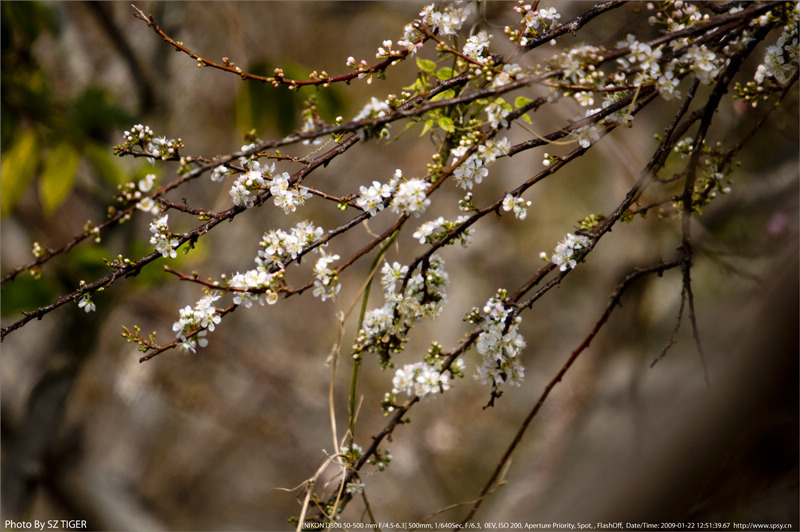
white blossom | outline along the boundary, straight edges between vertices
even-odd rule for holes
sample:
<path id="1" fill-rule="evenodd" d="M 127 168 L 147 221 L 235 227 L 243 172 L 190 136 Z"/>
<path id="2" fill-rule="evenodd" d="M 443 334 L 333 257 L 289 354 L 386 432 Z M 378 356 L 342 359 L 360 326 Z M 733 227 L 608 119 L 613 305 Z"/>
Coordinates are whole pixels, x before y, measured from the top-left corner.
<path id="1" fill-rule="evenodd" d="M 448 390 L 450 387 L 449 376 L 439 371 L 425 362 L 420 362 L 413 364 L 406 364 L 401 368 L 396 370 L 393 380 L 393 388 L 392 393 L 397 394 L 404 392 L 411 396 L 415 395 L 421 397 L 432 395 Z"/>
<path id="2" fill-rule="evenodd" d="M 369 212 L 370 216 L 373 216 L 383 209 L 385 199 L 390 197 L 395 189 L 389 184 L 382 184 L 378 181 L 373 181 L 372 185 L 368 187 L 364 186 L 359 187 L 360 194 L 356 201 L 357 206 L 365 211 Z"/>
<path id="3" fill-rule="evenodd" d="M 213 169 L 210 175 L 211 181 L 215 182 L 219 182 L 223 180 L 223 179 L 230 171 L 228 167 L 224 165 L 219 165 Z"/>
<path id="4" fill-rule="evenodd" d="M 289 182 L 291 177 L 286 171 L 272 178 L 269 191 L 273 196 L 273 201 L 275 205 L 281 207 L 286 214 L 293 212 L 300 206 L 304 205 L 305 201 L 312 196 L 305 189 L 300 187 L 290 188 Z"/>
<path id="5" fill-rule="evenodd" d="M 518 330 L 521 320 L 519 316 L 512 316 L 512 309 L 504 304 L 505 290 L 500 290 L 496 296 L 488 300 L 483 309 L 483 320 L 481 324 L 481 331 L 476 342 L 476 347 L 481 356 L 481 362 L 476 369 L 475 378 L 480 380 L 482 384 L 498 387 L 505 382 L 515 385 L 520 385 L 524 377 L 524 368 L 519 359 L 520 352 L 526 347 L 526 342 Z"/>
<path id="6" fill-rule="evenodd" d="M 405 334 L 420 318 L 434 318 L 440 314 L 446 300 L 446 287 L 449 281 L 444 265 L 444 261 L 436 254 L 432 254 L 425 269 L 410 276 L 404 286 L 400 282 L 408 277 L 408 267 L 396 262 L 383 264 L 381 271 L 381 281 L 384 291 L 385 304 L 381 307 L 367 311 L 364 318 L 357 342 L 358 348 L 363 351 L 370 351 L 380 354 L 383 360 L 391 354 L 400 351 L 405 340 Z"/>
<path id="7" fill-rule="evenodd" d="M 314 273 L 315 277 L 313 293 L 315 297 L 320 297 L 323 302 L 329 298 L 333 299 L 338 293 L 341 287 L 339 283 L 337 273 L 330 268 L 330 264 L 341 258 L 338 254 L 328 255 L 325 251 L 321 251 L 321 256 L 317 261 L 314 268 Z"/>
<path id="8" fill-rule="evenodd" d="M 420 18 L 423 24 L 430 26 L 435 30 L 438 30 L 440 35 L 451 35 L 456 33 L 467 19 L 469 12 L 469 5 L 445 5 L 440 12 L 434 9 L 434 4 L 430 4 L 423 9 L 420 13 Z"/>
<path id="9" fill-rule="evenodd" d="M 402 213 L 408 215 L 420 216 L 431 202 L 426 195 L 429 184 L 421 179 L 413 178 L 404 182 L 399 185 L 391 203 L 393 211 Z"/>
<path id="10" fill-rule="evenodd" d="M 174 322 L 172 328 L 178 338 L 181 342 L 180 347 L 186 351 L 194 353 L 197 347 L 205 347 L 209 341 L 205 338 L 207 331 L 214 331 L 216 325 L 221 322 L 221 317 L 213 303 L 222 296 L 218 293 L 213 292 L 207 294 L 196 303 L 194 307 L 188 305 L 179 310 L 179 320 Z M 191 335 L 194 331 L 200 329 L 198 333 Z"/>
<path id="11" fill-rule="evenodd" d="M 584 235 L 576 235 L 569 232 L 562 241 L 558 243 L 552 256 L 551 260 L 562 272 L 576 267 L 578 258 L 591 246 L 591 242 L 590 238 Z"/>
<path id="12" fill-rule="evenodd" d="M 556 22 L 561 16 L 557 11 L 555 7 L 550 8 L 545 8 L 534 11 L 527 11 L 524 18 L 527 31 L 535 30 L 541 25 L 544 29 L 548 29 L 554 26 Z"/>
<path id="13" fill-rule="evenodd" d="M 176 258 L 178 254 L 176 250 L 180 242 L 179 239 L 174 237 L 169 230 L 168 225 L 168 213 L 155 220 L 150 224 L 149 229 L 152 234 L 149 242 L 154 245 L 157 252 L 161 253 L 163 258 Z"/>
<path id="14" fill-rule="evenodd" d="M 508 127 L 508 122 L 506 118 L 511 110 L 506 106 L 504 106 L 498 101 L 488 104 L 485 110 L 490 124 L 496 129 L 500 127 Z"/>
<path id="15" fill-rule="evenodd" d="M 488 50 L 489 45 L 492 37 L 484 31 L 482 31 L 477 34 L 469 37 L 463 48 L 463 54 L 477 61 L 482 62 L 484 61 L 484 56 Z"/>
<path id="16" fill-rule="evenodd" d="M 91 299 L 91 295 L 89 293 L 85 293 L 81 298 L 78 303 L 79 308 L 82 308 L 87 314 L 96 310 L 96 306 Z"/>
<path id="17" fill-rule="evenodd" d="M 507 194 L 504 198 L 502 205 L 504 211 L 508 212 L 513 210 L 514 215 L 519 219 L 524 220 L 527 215 L 527 209 L 533 203 L 530 201 L 526 201 L 519 197 L 512 196 L 511 194 Z"/>
<path id="18" fill-rule="evenodd" d="M 455 229 L 467 221 L 470 217 L 463 215 L 458 217 L 455 221 L 448 221 L 443 217 L 438 217 L 437 219 L 423 223 L 412 236 L 422 244 L 429 243 L 433 244 L 445 238 L 449 232 Z M 463 247 L 468 246 L 471 238 L 475 231 L 470 228 L 468 228 L 459 234 L 458 239 Z"/>
<path id="19" fill-rule="evenodd" d="M 491 87 L 496 88 L 511 83 L 522 70 L 520 66 L 516 64 L 505 64 L 501 73 L 495 76 Z"/>

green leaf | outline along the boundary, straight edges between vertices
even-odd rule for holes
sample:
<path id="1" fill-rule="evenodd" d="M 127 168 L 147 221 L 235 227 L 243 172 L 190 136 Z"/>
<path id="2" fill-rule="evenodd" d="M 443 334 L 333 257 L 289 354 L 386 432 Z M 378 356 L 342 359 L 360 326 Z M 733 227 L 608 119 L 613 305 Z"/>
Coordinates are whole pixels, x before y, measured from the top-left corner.
<path id="1" fill-rule="evenodd" d="M 520 96 L 515 99 L 515 108 L 520 108 L 534 101 L 530 99 L 523 96 Z"/>
<path id="2" fill-rule="evenodd" d="M 453 133 L 455 130 L 454 122 L 451 118 L 442 116 L 438 120 L 438 126 L 449 133 Z"/>
<path id="3" fill-rule="evenodd" d="M 419 136 L 421 137 L 425 135 L 431 128 L 433 124 L 433 121 L 434 120 L 430 119 L 426 121 L 423 129 Z"/>
<path id="4" fill-rule="evenodd" d="M 454 76 L 454 70 L 450 67 L 443 67 L 436 73 L 436 77 L 440 80 L 448 80 Z"/>
<path id="5" fill-rule="evenodd" d="M 26 129 L 20 133 L 18 139 L 4 154 L 0 172 L 0 210 L 5 216 L 16 206 L 25 190 L 32 179 L 37 169 L 39 161 L 39 150 L 37 134 L 33 129 Z"/>
<path id="6" fill-rule="evenodd" d="M 42 173 L 39 179 L 39 196 L 44 212 L 50 214 L 61 205 L 72 189 L 77 171 L 82 156 L 69 142 L 63 141 L 49 151 Z"/>
<path id="7" fill-rule="evenodd" d="M 454 97 L 455 95 L 455 91 L 451 89 L 450 89 L 436 95 L 429 100 L 432 101 L 436 101 L 444 99 L 449 99 Z"/>
<path id="8" fill-rule="evenodd" d="M 409 86 L 405 87 L 402 88 L 405 90 L 415 92 L 420 90 L 425 86 L 425 82 L 419 77 L 417 77 L 417 78 L 413 84 Z"/>
<path id="9" fill-rule="evenodd" d="M 416 59 L 416 63 L 419 69 L 425 72 L 429 73 L 433 73 L 436 68 L 436 63 L 430 60 L 424 59 L 417 57 Z"/>

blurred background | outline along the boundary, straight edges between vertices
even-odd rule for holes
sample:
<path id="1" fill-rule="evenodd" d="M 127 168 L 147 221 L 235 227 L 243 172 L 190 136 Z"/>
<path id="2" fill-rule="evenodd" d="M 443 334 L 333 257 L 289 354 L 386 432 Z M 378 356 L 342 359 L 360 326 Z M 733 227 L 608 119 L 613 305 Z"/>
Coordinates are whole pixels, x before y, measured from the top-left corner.
<path id="1" fill-rule="evenodd" d="M 692 276 L 705 369 L 685 315 L 675 347 L 652 369 L 648 366 L 669 341 L 678 315 L 682 282 L 677 271 L 644 280 L 627 293 L 608 325 L 555 389 L 514 456 L 503 486 L 484 502 L 476 520 L 517 522 L 649 520 L 798 523 L 798 113 L 796 88 L 742 154 L 730 195 L 713 202 L 695 228 L 698 251 Z M 195 356 L 172 350 L 139 365 L 139 352 L 121 337 L 121 326 L 139 326 L 165 344 L 180 308 L 201 298 L 201 289 L 167 275 L 160 260 L 95 297 L 96 313 L 69 304 L 7 336 L 2 343 L 2 519 L 86 519 L 91 530 L 283 530 L 300 511 L 298 486 L 333 452 L 328 403 L 329 355 L 339 332 L 336 312 L 346 312 L 357 296 L 371 258 L 343 273 L 340 297 L 323 303 L 309 294 L 229 315 Z M 116 158 L 111 150 L 130 126 L 141 122 L 167 138 L 183 138 L 185 155 L 212 157 L 238 150 L 252 129 L 264 140 L 298 129 L 303 101 L 314 92 L 324 119 L 352 118 L 372 95 L 382 99 L 414 82 L 414 62 L 391 67 L 386 80 L 290 92 L 244 82 L 175 52 L 134 15 L 129 2 L 2 2 L 2 154 L 7 166 L 2 187 L 2 274 L 32 260 L 33 241 L 55 249 L 81 232 L 87 220 L 102 221 L 118 185 L 156 172 L 160 185 L 175 179 L 175 164 Z M 416 522 L 444 508 L 474 499 L 546 385 L 600 317 L 614 288 L 633 267 L 671 259 L 680 240 L 680 224 L 654 214 L 606 235 L 586 263 L 523 315 L 525 382 L 484 410 L 490 391 L 472 378 L 478 354 L 466 353 L 467 373 L 448 393 L 413 407 L 410 424 L 398 428 L 388 446 L 394 458 L 386 472 L 367 469 L 362 477 L 377 520 Z M 658 101 L 577 161 L 525 194 L 534 203 L 524 221 L 508 216 L 482 220 L 471 247 L 452 246 L 442 252 L 451 281 L 448 304 L 439 319 L 419 326 L 397 364 L 419 361 L 432 340 L 452 349 L 469 329 L 460 318 L 504 287 L 513 292 L 542 266 L 539 251 L 548 251 L 587 214 L 613 211 L 636 178 L 677 106 Z M 280 65 L 288 77 L 305 77 L 313 70 L 342 74 L 348 55 L 371 62 L 383 39 L 397 40 L 425 4 L 409 2 L 139 2 L 169 35 L 212 61 L 226 56 L 250 72 L 267 74 Z M 3 286 L 3 325 L 109 272 L 102 259 L 149 254 L 149 215 L 138 214 L 130 222 L 45 264 L 40 279 L 25 272 Z M 251 268 L 261 234 L 269 228 L 287 229 L 305 217 L 329 229 L 351 216 L 317 199 L 290 217 L 269 208 L 249 211 L 213 231 L 191 252 L 167 263 L 179 270 L 213 277 Z M 395 123 L 391 143 L 364 142 L 311 175 L 306 184 L 341 196 L 402 169 L 405 176 L 422 176 L 436 145 Z M 368 356 L 361 370 L 362 403 L 355 440 L 365 449 L 386 422 L 379 405 L 393 378 Z M 566 153 L 572 147 L 548 147 L 496 162 L 475 200 L 481 206 L 540 171 L 543 152 Z M 560 45 L 583 41 L 613 46 L 632 28 L 648 33 L 638 1 L 600 17 Z M 445 186 L 422 219 L 410 222 L 387 258 L 407 262 L 425 249 L 410 237 L 416 225 L 440 215 L 454 219 L 461 190 Z M 759 119 L 761 113 L 728 100 L 721 106 L 711 138 L 733 143 Z M 336 374 L 336 410 L 340 437 L 346 428 L 353 317 L 344 325 L 342 358 Z M 209 209 L 228 208 L 227 188 L 202 178 L 170 199 Z M 336 240 L 330 249 L 345 258 L 394 221 L 386 214 Z M 511 3 L 493 1 L 480 14 L 500 53 L 506 52 L 502 27 L 516 23 Z M 572 100 L 533 116 L 535 132 L 545 135 L 583 112 Z M 358 499 L 345 510 L 343 521 L 362 521 L 365 505 Z M 587 6 L 578 3 L 558 3 L 563 22 Z M 170 213 L 171 230 L 188 230 L 196 221 Z M 458 521 L 467 509 L 459 505 L 431 521 Z M 288 280 L 298 286 L 308 280 L 308 265 Z M 513 143 L 531 136 L 518 127 L 508 133 Z M 525 57 L 531 64 L 555 52 L 550 49 Z M 300 145 L 284 152 L 301 155 L 318 148 Z M 369 307 L 382 306 L 381 290 L 374 289 Z M 750 62 L 741 73 L 750 80 L 757 64 Z M 534 87 L 523 95 L 534 98 L 547 92 Z"/>

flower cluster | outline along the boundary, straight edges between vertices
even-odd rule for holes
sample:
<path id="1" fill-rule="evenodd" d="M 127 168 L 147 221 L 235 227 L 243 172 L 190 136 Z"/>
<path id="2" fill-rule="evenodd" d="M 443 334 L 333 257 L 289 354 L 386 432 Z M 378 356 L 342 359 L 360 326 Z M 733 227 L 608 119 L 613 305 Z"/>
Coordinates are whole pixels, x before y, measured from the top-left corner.
<path id="1" fill-rule="evenodd" d="M 662 97 L 666 100 L 672 100 L 679 99 L 681 95 L 680 91 L 676 90 L 681 80 L 675 75 L 675 71 L 678 64 L 678 60 L 674 59 L 666 66 L 664 72 L 656 81 L 656 87 Z"/>
<path id="2" fill-rule="evenodd" d="M 532 4 L 526 4 L 523 0 L 519 0 L 517 5 L 513 9 L 522 16 L 520 23 L 521 30 L 513 30 L 506 25 L 505 32 L 511 40 L 517 42 L 522 46 L 528 45 L 530 39 L 540 33 L 540 31 L 546 31 L 556 26 L 558 19 L 562 17 L 555 8 L 551 8 L 533 9 Z"/>
<path id="3" fill-rule="evenodd" d="M 392 108 L 387 102 L 379 100 L 373 96 L 371 99 L 354 118 L 354 121 L 378 118 L 383 117 L 392 112 Z M 382 138 L 389 138 L 389 124 L 384 124 L 381 129 L 376 131 L 375 128 L 364 128 L 359 131 L 359 135 L 362 140 L 375 136 Z"/>
<path id="4" fill-rule="evenodd" d="M 323 250 L 319 252 L 321 255 L 314 267 L 314 273 L 315 277 L 313 293 L 315 297 L 320 297 L 323 302 L 328 298 L 334 299 L 340 290 L 341 286 L 339 282 L 337 273 L 330 268 L 330 264 L 341 258 L 338 254 L 330 255 Z"/>
<path id="5" fill-rule="evenodd" d="M 288 232 L 278 229 L 270 230 L 264 234 L 260 243 L 261 250 L 259 250 L 256 262 L 267 271 L 283 269 L 288 262 L 297 258 L 300 253 L 323 235 L 324 231 L 321 227 L 316 227 L 312 222 L 302 221 Z"/>
<path id="6" fill-rule="evenodd" d="M 156 219 L 150 224 L 149 229 L 152 234 L 149 242 L 154 245 L 157 252 L 161 253 L 164 258 L 168 257 L 173 258 L 177 258 L 177 252 L 176 250 L 180 243 L 179 239 L 173 236 L 168 227 L 168 213 Z"/>
<path id="7" fill-rule="evenodd" d="M 754 78 L 757 83 L 761 85 L 767 77 L 775 78 L 780 84 L 785 85 L 798 69 L 798 60 L 800 56 L 798 45 L 798 31 L 797 20 L 793 20 L 795 24 L 787 25 L 784 32 L 778 39 L 775 44 L 768 47 L 765 52 L 763 64 L 758 65 Z M 795 4 L 795 11 L 799 6 Z"/>
<path id="8" fill-rule="evenodd" d="M 486 106 L 485 111 L 490 125 L 495 129 L 502 127 L 506 128 L 508 125 L 507 117 L 511 110 L 511 106 L 504 102 L 502 99 L 499 98 L 495 101 Z"/>
<path id="9" fill-rule="evenodd" d="M 458 31 L 469 16 L 469 6 L 464 2 L 443 6 L 441 11 L 434 10 L 434 4 L 427 5 L 420 13 L 420 19 L 423 24 L 430 27 L 441 35 L 453 35 Z"/>
<path id="10" fill-rule="evenodd" d="M 140 198 L 142 194 L 145 194 L 151 191 L 156 179 L 156 174 L 147 174 L 145 178 L 138 181 L 137 191 L 134 193 L 134 197 Z M 145 196 L 137 202 L 136 207 L 140 210 L 156 215 L 159 213 L 159 206 L 153 199 L 151 196 Z"/>
<path id="11" fill-rule="evenodd" d="M 524 368 L 519 359 L 519 355 L 526 345 L 524 338 L 519 332 L 520 316 L 514 315 L 513 310 L 505 305 L 506 290 L 500 289 L 494 297 L 489 299 L 482 309 L 481 331 L 476 342 L 476 347 L 481 356 L 481 362 L 476 369 L 475 378 L 480 380 L 482 384 L 491 385 L 495 388 L 506 382 L 519 386 L 524 378 Z"/>
<path id="12" fill-rule="evenodd" d="M 168 139 L 165 137 L 154 137 L 146 144 L 146 151 L 153 156 L 147 158 L 151 164 L 155 164 L 155 156 L 163 160 L 169 160 L 177 158 L 178 154 L 178 150 L 184 146 L 181 139 Z"/>
<path id="13" fill-rule="evenodd" d="M 561 15 L 557 11 L 555 7 L 532 10 L 530 5 L 526 4 L 514 9 L 517 11 L 524 14 L 524 24 L 528 33 L 535 34 L 540 25 L 546 30 L 554 27 Z"/>
<path id="14" fill-rule="evenodd" d="M 475 184 L 479 184 L 488 174 L 487 166 L 492 163 L 499 157 L 508 154 L 511 146 L 506 137 L 498 141 L 491 139 L 478 146 L 478 150 L 468 157 L 459 167 L 454 170 L 453 175 L 458 185 L 465 190 L 472 189 Z M 455 161 L 464 156 L 474 141 L 473 136 L 465 136 L 459 141 L 459 146 L 452 150 Z"/>
<path id="15" fill-rule="evenodd" d="M 215 167 L 210 174 L 211 181 L 216 182 L 221 182 L 224 178 L 228 174 L 232 173 L 232 170 L 225 165 L 220 165 Z"/>
<path id="16" fill-rule="evenodd" d="M 681 58 L 684 64 L 688 63 L 688 67 L 702 84 L 707 85 L 711 84 L 719 75 L 722 70 L 721 60 L 716 54 L 707 48 L 705 44 L 699 46 L 695 44 L 691 46 L 687 53 Z"/>
<path id="17" fill-rule="evenodd" d="M 392 109 L 389 104 L 380 100 L 373 96 L 367 104 L 358 113 L 353 120 L 364 120 L 368 118 L 379 118 L 392 112 Z"/>
<path id="18" fill-rule="evenodd" d="M 395 194 L 391 202 L 392 211 L 402 213 L 406 215 L 420 216 L 430 204 L 430 200 L 427 197 L 428 183 L 422 179 L 416 178 L 411 178 L 399 184 Z"/>
<path id="19" fill-rule="evenodd" d="M 347 483 L 345 488 L 345 492 L 349 495 L 353 495 L 361 493 L 364 491 L 365 486 L 364 482 L 360 479 L 355 480 Z"/>
<path id="20" fill-rule="evenodd" d="M 488 56 L 488 51 L 492 36 L 481 30 L 478 34 L 470 36 L 463 48 L 463 54 L 468 57 L 477 62 L 484 64 L 487 62 Z"/>
<path id="21" fill-rule="evenodd" d="M 412 55 L 423 46 L 423 41 L 424 37 L 420 31 L 416 27 L 414 23 L 409 23 L 404 26 L 404 34 L 396 43 L 404 48 Z"/>
<path id="22" fill-rule="evenodd" d="M 295 211 L 298 206 L 302 206 L 311 195 L 307 190 L 298 186 L 290 188 L 290 176 L 286 171 L 272 178 L 270 192 L 273 196 L 274 205 L 281 207 L 286 214 Z"/>
<path id="23" fill-rule="evenodd" d="M 568 233 L 562 241 L 558 243 L 552 256 L 549 260 L 558 267 L 562 272 L 576 267 L 578 260 L 588 251 L 591 246 L 591 239 L 584 235 Z M 543 259 L 548 260 L 544 251 L 540 255 Z"/>
<path id="24" fill-rule="evenodd" d="M 235 206 L 254 207 L 259 193 L 265 187 L 267 182 L 262 173 L 257 170 L 251 170 L 239 176 L 231 187 L 229 194 Z"/>
<path id="25" fill-rule="evenodd" d="M 533 202 L 524 200 L 520 197 L 515 197 L 508 193 L 504 198 L 502 205 L 503 210 L 507 212 L 512 210 L 517 219 L 524 220 L 527 215 L 527 209 Z"/>
<path id="26" fill-rule="evenodd" d="M 625 70 L 637 66 L 639 70 L 635 79 L 634 83 L 638 85 L 646 83 L 650 83 L 657 79 L 661 72 L 660 61 L 663 54 L 663 45 L 654 49 L 648 44 L 639 42 L 634 35 L 628 34 L 624 40 L 617 43 L 617 48 L 628 48 L 629 52 L 627 56 L 617 59 L 617 61 Z"/>
<path id="27" fill-rule="evenodd" d="M 132 147 L 136 145 L 144 146 L 151 141 L 154 135 L 153 131 L 149 126 L 141 124 L 134 125 L 130 130 L 124 131 L 123 136 L 124 142 L 126 147 Z"/>
<path id="28" fill-rule="evenodd" d="M 372 216 L 376 215 L 380 211 L 385 207 L 384 203 L 387 198 L 391 197 L 395 189 L 397 178 L 384 185 L 378 181 L 373 181 L 372 185 L 368 187 L 362 185 L 359 189 L 360 194 L 355 200 L 358 207 L 367 212 Z"/>
<path id="29" fill-rule="evenodd" d="M 600 138 L 601 129 L 596 124 L 588 124 L 575 129 L 573 132 L 580 146 L 585 149 L 589 148 L 593 143 L 597 142 Z"/>
<path id="30" fill-rule="evenodd" d="M 253 153 L 253 152 L 257 146 L 254 142 L 250 144 L 244 145 L 239 149 L 242 153 L 251 153 L 248 155 L 239 157 L 239 164 L 247 171 L 261 171 L 271 177 L 275 170 L 275 166 L 274 163 L 262 164 L 258 159 L 258 153 Z"/>
<path id="31" fill-rule="evenodd" d="M 242 273 L 237 272 L 229 279 L 227 284 L 229 288 L 238 289 L 234 293 L 233 303 L 248 308 L 252 307 L 253 302 L 258 302 L 262 307 L 265 303 L 272 304 L 277 303 L 278 295 L 276 288 L 278 281 L 282 279 L 282 269 L 274 273 L 270 273 L 263 268 L 259 267 Z"/>
<path id="32" fill-rule="evenodd" d="M 172 328 L 176 335 L 181 341 L 179 347 L 185 351 L 195 353 L 197 347 L 205 347 L 208 341 L 205 337 L 207 331 L 214 331 L 216 325 L 221 322 L 221 317 L 213 303 L 221 297 L 219 293 L 208 293 L 196 303 L 194 307 L 187 306 L 179 311 L 180 319 L 174 323 Z"/>
<path id="33" fill-rule="evenodd" d="M 504 65 L 501 71 L 494 76 L 487 76 L 487 80 L 491 79 L 492 83 L 492 88 L 500 87 L 508 84 L 515 80 L 516 78 L 522 71 L 521 67 L 516 64 L 511 64 L 509 63 Z"/>
<path id="34" fill-rule="evenodd" d="M 413 234 L 413 238 L 417 239 L 422 244 L 434 244 L 440 242 L 446 238 L 450 232 L 456 229 L 468 220 L 470 216 L 461 215 L 454 221 L 445 220 L 444 217 L 438 217 L 437 219 L 423 223 Z M 474 229 L 468 228 L 458 235 L 459 241 L 463 248 L 468 246 L 474 233 Z"/>
<path id="35" fill-rule="evenodd" d="M 449 376 L 425 362 L 419 362 L 412 364 L 407 364 L 396 370 L 392 383 L 393 385 L 392 394 L 396 395 L 404 392 L 411 396 L 415 395 L 421 397 L 442 393 L 450 388 L 450 381 Z"/>
<path id="36" fill-rule="evenodd" d="M 379 355 L 383 365 L 391 365 L 390 355 L 401 351 L 408 331 L 420 318 L 436 318 L 441 311 L 446 300 L 446 287 L 449 281 L 447 273 L 444 269 L 444 262 L 437 254 L 433 254 L 420 272 L 408 277 L 408 267 L 397 263 L 385 263 L 381 270 L 381 282 L 384 292 L 385 304 L 366 313 L 356 341 L 355 353 L 373 352 Z"/>
<path id="37" fill-rule="evenodd" d="M 114 150 L 120 153 L 138 146 L 144 150 L 148 160 L 151 164 L 155 164 L 155 158 L 166 160 L 174 160 L 179 158 L 178 150 L 184 146 L 181 139 L 168 139 L 165 137 L 155 137 L 152 129 L 148 126 L 142 124 L 138 124 L 123 132 L 123 144 L 116 146 Z"/>
<path id="38" fill-rule="evenodd" d="M 117 186 L 116 200 L 122 205 L 126 206 L 134 202 L 139 210 L 155 215 L 159 213 L 159 206 L 153 198 L 145 195 L 152 191 L 156 178 L 156 174 L 149 174 L 145 177 L 137 182 L 127 182 Z"/>

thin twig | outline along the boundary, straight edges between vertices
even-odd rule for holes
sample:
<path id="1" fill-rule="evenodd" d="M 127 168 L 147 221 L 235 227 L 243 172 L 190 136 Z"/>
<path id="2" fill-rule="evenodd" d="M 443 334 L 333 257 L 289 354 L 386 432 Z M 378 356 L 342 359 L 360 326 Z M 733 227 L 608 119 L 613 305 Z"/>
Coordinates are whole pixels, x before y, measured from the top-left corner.
<path id="1" fill-rule="evenodd" d="M 582 352 L 586 349 L 608 320 L 612 312 L 620 303 L 622 296 L 634 281 L 645 275 L 656 274 L 660 275 L 672 268 L 680 266 L 681 260 L 677 260 L 667 263 L 659 263 L 649 267 L 633 270 L 614 291 L 603 313 L 589 333 L 580 344 L 572 353 L 555 376 L 546 386 L 543 392 L 522 423 L 515 436 L 498 463 L 489 479 L 481 490 L 478 498 L 467 515 L 461 522 L 460 528 L 472 519 L 483 501 L 494 485 L 531 424 L 555 386 L 559 383 Z"/>

